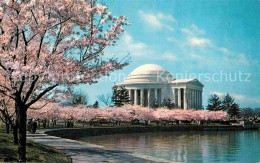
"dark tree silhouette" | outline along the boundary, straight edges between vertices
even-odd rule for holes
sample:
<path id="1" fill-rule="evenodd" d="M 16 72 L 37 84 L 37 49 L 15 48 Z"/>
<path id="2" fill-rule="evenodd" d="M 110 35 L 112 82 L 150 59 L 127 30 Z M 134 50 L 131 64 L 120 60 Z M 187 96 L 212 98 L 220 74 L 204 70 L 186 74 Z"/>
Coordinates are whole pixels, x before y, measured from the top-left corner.
<path id="1" fill-rule="evenodd" d="M 130 102 L 130 98 L 128 92 L 127 88 L 126 90 L 125 87 L 115 87 L 117 86 L 113 87 L 113 91 L 112 100 L 115 106 L 120 107 L 124 105 L 125 104 L 129 104 Z"/>
<path id="2" fill-rule="evenodd" d="M 232 106 L 234 104 L 234 100 L 235 100 L 233 97 L 228 94 L 227 94 L 224 98 L 222 102 L 222 108 L 224 111 L 228 111 Z"/>
<path id="3" fill-rule="evenodd" d="M 164 98 L 162 104 L 163 107 L 168 107 L 166 108 L 170 109 L 174 108 L 174 103 L 171 102 L 173 101 L 169 98 L 165 99 L 167 98 Z"/>
<path id="4" fill-rule="evenodd" d="M 230 117 L 230 119 L 236 120 L 237 119 L 241 118 L 241 112 L 242 112 L 239 106 L 239 104 L 235 103 L 234 102 L 228 110 L 228 113 Z"/>
<path id="5" fill-rule="evenodd" d="M 107 95 L 101 94 L 103 95 L 98 96 L 98 100 L 105 106 L 107 106 L 107 107 L 112 105 L 112 95 L 110 94 L 105 94 Z"/>
<path id="6" fill-rule="evenodd" d="M 222 108 L 221 103 L 222 103 L 219 97 L 217 96 L 219 95 L 214 94 L 213 96 L 212 94 L 208 101 L 207 111 L 208 110 L 213 111 L 217 111 L 222 110 Z"/>
<path id="7" fill-rule="evenodd" d="M 242 110 L 242 114 L 243 118 L 249 120 L 249 119 L 254 117 L 255 115 L 256 117 L 256 112 L 251 108 L 245 108 L 243 109 Z"/>

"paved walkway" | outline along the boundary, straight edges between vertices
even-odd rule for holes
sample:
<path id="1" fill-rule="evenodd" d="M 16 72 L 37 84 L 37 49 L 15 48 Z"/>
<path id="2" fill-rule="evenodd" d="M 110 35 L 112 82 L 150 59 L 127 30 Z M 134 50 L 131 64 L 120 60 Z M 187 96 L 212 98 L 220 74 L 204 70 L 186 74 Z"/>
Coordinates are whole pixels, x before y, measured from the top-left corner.
<path id="1" fill-rule="evenodd" d="M 41 143 L 41 144 L 53 147 L 62 151 L 68 155 L 72 157 L 72 162 L 126 162 L 143 162 L 141 163 L 150 162 L 167 162 L 167 161 L 160 159 L 156 159 L 151 157 L 133 154 L 134 153 L 128 152 L 115 150 L 111 150 L 102 146 L 87 143 L 79 141 L 62 138 L 48 135 L 44 133 L 46 131 L 40 130 L 33 138 L 31 134 L 27 134 L 27 138 L 33 140 L 34 142 Z"/>

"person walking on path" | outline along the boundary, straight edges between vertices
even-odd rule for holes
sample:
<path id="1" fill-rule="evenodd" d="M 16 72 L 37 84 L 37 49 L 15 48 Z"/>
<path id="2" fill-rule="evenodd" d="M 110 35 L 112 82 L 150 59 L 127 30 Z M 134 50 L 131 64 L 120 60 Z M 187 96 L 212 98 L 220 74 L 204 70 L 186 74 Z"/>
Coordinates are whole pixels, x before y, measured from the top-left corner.
<path id="1" fill-rule="evenodd" d="M 32 119 L 29 119 L 28 122 L 27 128 L 28 126 L 27 130 L 28 128 L 28 132 L 32 133 L 31 129 L 32 131 L 32 122 L 33 124 Z"/>
<path id="2" fill-rule="evenodd" d="M 36 133 L 37 126 L 37 122 L 34 118 L 31 125 L 31 134 L 33 134 L 33 138 L 35 133 Z"/>

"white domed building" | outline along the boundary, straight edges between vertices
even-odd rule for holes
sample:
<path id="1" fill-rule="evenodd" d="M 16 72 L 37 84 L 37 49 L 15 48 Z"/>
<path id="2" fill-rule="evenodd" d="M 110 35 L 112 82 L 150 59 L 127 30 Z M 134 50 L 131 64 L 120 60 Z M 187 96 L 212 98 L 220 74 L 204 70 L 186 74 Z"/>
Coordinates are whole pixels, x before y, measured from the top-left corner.
<path id="1" fill-rule="evenodd" d="M 159 107 L 164 99 L 168 99 L 170 98 L 177 108 L 190 109 L 192 108 L 197 109 L 202 109 L 202 93 L 204 85 L 196 79 L 176 79 L 166 70 L 160 66 L 155 64 L 146 64 L 136 68 L 133 72 L 131 72 L 125 80 L 121 83 L 116 84 L 114 85 L 120 87 L 122 86 L 129 90 L 129 94 L 131 102 L 131 104 L 151 107 L 155 104 L 157 100 Z"/>

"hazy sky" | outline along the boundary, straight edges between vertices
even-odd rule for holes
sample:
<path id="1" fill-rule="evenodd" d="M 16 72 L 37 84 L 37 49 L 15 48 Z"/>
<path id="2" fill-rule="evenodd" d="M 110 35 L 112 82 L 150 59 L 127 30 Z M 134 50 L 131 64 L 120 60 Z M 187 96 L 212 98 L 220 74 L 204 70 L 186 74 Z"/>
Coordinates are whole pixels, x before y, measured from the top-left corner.
<path id="1" fill-rule="evenodd" d="M 256 0 L 170 0 L 110 0 L 108 4 L 109 11 L 114 15 L 126 15 L 132 26 L 126 27 L 124 35 L 121 38 L 116 47 L 107 48 L 106 53 L 109 57 L 114 55 L 122 58 L 130 52 L 131 60 L 131 64 L 120 71 L 112 73 L 111 80 L 103 77 L 98 84 L 90 85 L 82 85 L 77 88 L 87 93 L 92 104 L 96 100 L 98 95 L 110 93 L 114 82 L 119 82 L 123 81 L 123 72 L 126 76 L 137 67 L 141 65 L 150 63 L 157 64 L 163 67 L 174 75 L 178 74 L 176 78 L 182 78 L 180 74 L 184 74 L 183 78 L 197 78 L 205 85 L 203 95 L 203 102 L 206 106 L 209 95 L 215 93 L 222 97 L 227 93 L 230 93 L 242 107 L 260 107 L 260 5 L 260 1 Z"/>

